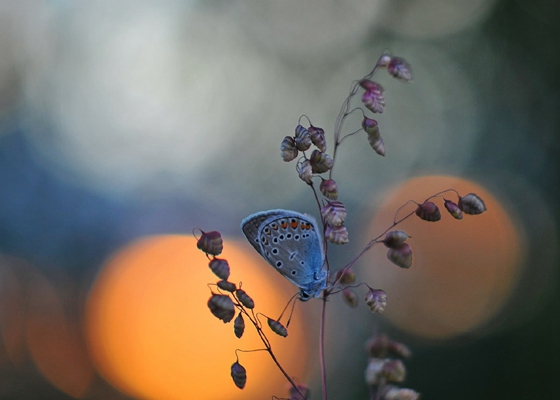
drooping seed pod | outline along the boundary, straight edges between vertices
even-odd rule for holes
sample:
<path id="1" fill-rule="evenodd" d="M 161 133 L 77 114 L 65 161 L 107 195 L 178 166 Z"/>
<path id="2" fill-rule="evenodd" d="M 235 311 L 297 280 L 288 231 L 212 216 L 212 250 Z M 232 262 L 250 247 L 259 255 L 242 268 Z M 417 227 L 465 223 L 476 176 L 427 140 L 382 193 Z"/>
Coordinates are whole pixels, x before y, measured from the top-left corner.
<path id="1" fill-rule="evenodd" d="M 309 149 L 312 143 L 311 138 L 309 132 L 306 128 L 301 125 L 298 125 L 295 130 L 295 139 L 294 137 L 295 144 L 297 149 L 301 151 L 305 151 Z"/>
<path id="2" fill-rule="evenodd" d="M 384 142 L 381 136 L 376 137 L 369 135 L 368 136 L 368 141 L 372 149 L 378 154 L 384 157 L 386 153 L 385 148 Z"/>
<path id="3" fill-rule="evenodd" d="M 381 398 L 385 400 L 418 400 L 420 397 L 420 393 L 408 388 L 403 388 L 393 385 L 384 385 L 380 393 Z"/>
<path id="4" fill-rule="evenodd" d="M 378 358 L 387 358 L 388 354 L 390 340 L 388 336 L 384 334 L 379 334 L 371 337 L 365 344 L 365 350 L 367 354 L 371 357 Z"/>
<path id="5" fill-rule="evenodd" d="M 378 137 L 380 136 L 380 132 L 378 126 L 378 122 L 375 120 L 364 116 L 363 120 L 362 121 L 362 127 L 364 131 L 368 134 L 368 136 Z"/>
<path id="6" fill-rule="evenodd" d="M 366 303 L 370 308 L 373 313 L 380 313 L 384 311 L 386 307 L 387 303 L 387 295 L 383 290 L 379 289 L 370 289 L 366 295 L 365 299 Z"/>
<path id="7" fill-rule="evenodd" d="M 410 247 L 407 243 L 404 243 L 399 246 L 395 248 L 390 248 L 387 253 L 387 258 L 399 267 L 409 269 L 412 265 L 412 251 Z"/>
<path id="8" fill-rule="evenodd" d="M 382 86 L 372 81 L 362 80 L 359 84 L 366 90 L 363 94 L 361 99 L 364 105 L 371 111 L 375 113 L 383 113 L 385 105 L 385 100 L 382 94 L 384 90 Z"/>
<path id="9" fill-rule="evenodd" d="M 436 204 L 428 201 L 422 204 L 419 204 L 416 210 L 416 215 L 420 218 L 426 221 L 433 222 L 439 221 L 441 218 L 441 214 Z"/>
<path id="10" fill-rule="evenodd" d="M 413 79 L 412 75 L 412 71 L 408 63 L 404 59 L 396 57 L 392 57 L 388 65 L 387 70 L 389 74 L 398 79 L 404 81 L 408 82 Z"/>
<path id="11" fill-rule="evenodd" d="M 246 371 L 246 369 L 240 364 L 236 361 L 231 367 L 231 375 L 233 380 L 235 384 L 238 388 L 242 389 L 245 387 L 247 378 Z"/>
<path id="12" fill-rule="evenodd" d="M 310 396 L 311 392 L 309 388 L 306 384 L 302 383 L 298 383 L 297 386 L 298 391 L 292 386 L 290 386 L 289 393 L 290 397 L 289 400 L 305 400 L 310 399 Z"/>
<path id="13" fill-rule="evenodd" d="M 391 231 L 387 233 L 384 240 L 383 241 L 384 245 L 389 248 L 396 248 L 403 244 L 410 236 L 405 232 L 401 230 L 394 230 L 396 231 Z"/>
<path id="14" fill-rule="evenodd" d="M 219 319 L 226 323 L 230 322 L 233 317 L 235 313 L 235 307 L 232 301 L 228 295 L 223 295 L 213 294 L 208 302 L 208 306 L 213 315 Z"/>
<path id="15" fill-rule="evenodd" d="M 460 220 L 463 218 L 463 214 L 461 210 L 457 204 L 452 201 L 448 200 L 444 200 L 444 205 L 448 212 L 456 219 Z"/>
<path id="16" fill-rule="evenodd" d="M 311 126 L 308 130 L 312 143 L 322 152 L 326 152 L 327 148 L 327 146 L 324 131 L 322 128 Z"/>
<path id="17" fill-rule="evenodd" d="M 230 273 L 230 268 L 228 262 L 224 259 L 214 258 L 209 262 L 209 266 L 213 273 L 221 279 L 226 280 L 226 282 L 229 277 Z"/>
<path id="18" fill-rule="evenodd" d="M 460 197 L 458 205 L 461 210 L 465 213 L 471 215 L 475 215 L 483 213 L 487 210 L 484 201 L 480 197 L 473 193 L 470 193 L 463 197 Z"/>
<path id="19" fill-rule="evenodd" d="M 348 267 L 350 268 L 343 268 L 337 271 L 336 275 L 335 276 L 335 281 L 337 281 L 341 284 L 344 285 L 348 285 L 354 283 L 356 280 L 356 274 L 352 267 Z"/>
<path id="20" fill-rule="evenodd" d="M 329 155 L 318 150 L 313 150 L 309 160 L 311 164 L 313 173 L 323 173 L 331 169 L 333 165 L 333 161 Z"/>
<path id="21" fill-rule="evenodd" d="M 288 335 L 287 329 L 279 322 L 275 320 L 268 318 L 268 324 L 271 330 L 278 335 L 283 337 L 287 337 Z"/>
<path id="22" fill-rule="evenodd" d="M 379 60 L 377 64 L 378 67 L 384 68 L 388 66 L 391 60 L 391 56 L 387 54 L 384 54 Z"/>
<path id="23" fill-rule="evenodd" d="M 329 201 L 326 205 L 321 208 L 321 214 L 323 218 L 327 224 L 334 227 L 343 225 L 347 214 L 345 207 L 343 203 L 338 201 Z"/>
<path id="24" fill-rule="evenodd" d="M 325 231 L 325 239 L 334 244 L 345 244 L 349 242 L 348 233 L 347 229 L 344 225 L 338 226 L 334 226 L 328 225 Z"/>
<path id="25" fill-rule="evenodd" d="M 383 87 L 379 84 L 368 79 L 363 79 L 359 81 L 359 85 L 366 91 L 371 91 L 378 92 L 382 93 L 384 91 Z"/>
<path id="26" fill-rule="evenodd" d="M 337 185 L 335 181 L 331 179 L 321 180 L 320 189 L 321 193 L 327 198 L 331 200 L 336 200 L 338 197 L 338 189 Z"/>
<path id="27" fill-rule="evenodd" d="M 237 289 L 235 293 L 238 299 L 246 308 L 253 309 L 255 305 L 253 300 L 245 291 L 241 289 Z"/>
<path id="28" fill-rule="evenodd" d="M 234 321 L 234 332 L 236 336 L 236 337 L 241 338 L 244 332 L 245 328 L 245 323 L 242 315 L 241 312 L 240 312 Z"/>
<path id="29" fill-rule="evenodd" d="M 226 280 L 222 280 L 217 282 L 217 286 L 221 289 L 232 293 L 236 291 L 236 289 L 237 289 L 235 284 Z"/>
<path id="30" fill-rule="evenodd" d="M 300 178 L 300 179 L 309 184 L 313 183 L 312 182 L 313 173 L 312 166 L 309 160 L 303 160 L 299 162 L 298 161 L 297 170 L 298 174 Z"/>
<path id="31" fill-rule="evenodd" d="M 223 241 L 221 235 L 218 231 L 204 232 L 202 230 L 202 234 L 197 243 L 197 248 L 201 250 L 207 254 L 215 256 L 220 255 L 223 249 Z"/>
<path id="32" fill-rule="evenodd" d="M 346 304 L 353 308 L 357 307 L 358 303 L 358 299 L 355 293 L 349 288 L 344 288 L 342 291 L 342 298 Z"/>
<path id="33" fill-rule="evenodd" d="M 288 162 L 294 160 L 298 155 L 298 150 L 296 147 L 295 141 L 293 137 L 287 136 L 286 136 L 283 140 L 280 147 L 281 151 L 281 156 L 284 162 Z"/>
<path id="34" fill-rule="evenodd" d="M 403 362 L 398 359 L 389 359 L 391 360 L 386 360 L 382 367 L 380 372 L 380 376 L 384 377 L 388 382 L 398 383 L 403 382 L 406 376 L 406 369 Z"/>

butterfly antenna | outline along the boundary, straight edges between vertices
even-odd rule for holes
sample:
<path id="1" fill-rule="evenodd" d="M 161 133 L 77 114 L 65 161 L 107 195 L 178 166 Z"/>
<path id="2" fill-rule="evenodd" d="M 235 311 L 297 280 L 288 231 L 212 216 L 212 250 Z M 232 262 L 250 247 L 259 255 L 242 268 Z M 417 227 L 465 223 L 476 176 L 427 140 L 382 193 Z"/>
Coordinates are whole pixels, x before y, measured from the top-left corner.
<path id="1" fill-rule="evenodd" d="M 295 306 L 295 300 L 297 300 L 297 297 L 299 293 L 296 293 L 290 298 L 283 310 L 278 319 L 279 322 L 286 311 L 289 305 L 293 302 Z M 290 317 L 288 321 L 287 325 L 289 325 L 289 321 L 291 318 L 291 314 L 292 316 L 294 306 L 292 306 L 292 309 L 290 313 Z"/>
<path id="2" fill-rule="evenodd" d="M 288 327 L 291 321 L 291 319 L 293 315 L 294 309 L 297 302 L 297 298 L 294 296 L 291 301 L 292 301 L 292 309 L 291 307 L 290 315 L 286 324 L 286 327 Z"/>

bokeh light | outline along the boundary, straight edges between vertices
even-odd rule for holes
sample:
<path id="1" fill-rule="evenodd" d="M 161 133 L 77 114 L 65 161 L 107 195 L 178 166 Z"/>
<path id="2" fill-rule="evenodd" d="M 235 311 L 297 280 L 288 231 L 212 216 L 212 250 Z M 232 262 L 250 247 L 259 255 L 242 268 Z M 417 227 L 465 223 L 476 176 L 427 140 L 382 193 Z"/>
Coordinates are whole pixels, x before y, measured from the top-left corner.
<path id="1" fill-rule="evenodd" d="M 219 280 L 209 270 L 207 257 L 196 248 L 196 240 L 192 237 L 177 235 L 148 237 L 134 242 L 114 255 L 106 264 L 97 279 L 88 299 L 86 329 L 91 355 L 98 370 L 107 380 L 125 393 L 140 398 L 182 399 L 186 398 L 209 399 L 224 398 L 233 399 L 264 398 L 274 394 L 285 394 L 285 380 L 265 352 L 239 353 L 240 362 L 248 371 L 247 385 L 242 392 L 235 387 L 230 376 L 230 367 L 236 360 L 234 350 L 240 348 L 248 350 L 264 348 L 257 335 L 248 325 L 241 340 L 234 336 L 232 323 L 224 324 L 213 316 L 206 305 L 210 292 L 206 283 Z M 227 259 L 232 270 L 229 281 L 238 282 L 242 280 L 244 289 L 255 301 L 257 310 L 276 319 L 295 288 L 264 263 L 248 245 L 226 240 L 224 253 L 219 257 Z M 269 336 L 276 355 L 290 374 L 305 379 L 302 373 L 309 367 L 303 325 L 305 318 L 298 314 L 292 321 L 287 339 L 276 337 L 272 332 Z"/>
<path id="2" fill-rule="evenodd" d="M 526 249 L 523 233 L 498 200 L 485 188 L 468 180 L 446 176 L 426 176 L 408 180 L 388 193 L 370 226 L 368 236 L 373 237 L 391 225 L 395 211 L 401 205 L 412 199 L 421 203 L 428 196 L 453 187 L 462 195 L 473 192 L 482 197 L 488 209 L 486 213 L 476 216 L 465 215 L 462 221 L 456 220 L 447 214 L 442 201 L 435 200 L 441 207 L 442 219 L 434 223 L 427 222 L 413 216 L 397 227 L 413 237 L 408 241 L 413 251 L 413 266 L 407 270 L 402 270 L 388 261 L 384 249 L 373 249 L 366 256 L 366 263 L 373 267 L 362 270 L 370 275 L 372 281 L 387 292 L 389 304 L 385 315 L 392 323 L 408 333 L 428 338 L 444 339 L 471 332 L 489 321 L 498 314 L 507 302 L 517 284 Z M 446 198 L 457 202 L 457 197 L 452 191 L 444 194 Z M 411 204 L 400 212 L 401 216 L 414 209 L 415 205 Z"/>

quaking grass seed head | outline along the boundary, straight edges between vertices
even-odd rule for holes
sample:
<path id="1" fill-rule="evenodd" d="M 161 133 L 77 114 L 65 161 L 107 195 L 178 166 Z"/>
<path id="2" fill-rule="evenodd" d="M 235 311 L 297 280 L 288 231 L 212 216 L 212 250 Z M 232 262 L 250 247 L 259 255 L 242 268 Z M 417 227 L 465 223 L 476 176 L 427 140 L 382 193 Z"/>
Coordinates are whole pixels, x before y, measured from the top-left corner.
<path id="1" fill-rule="evenodd" d="M 223 241 L 221 235 L 218 231 L 214 231 L 208 232 L 201 231 L 202 233 L 201 237 L 197 240 L 197 248 L 209 255 L 217 256 L 222 253 L 223 247 Z"/>

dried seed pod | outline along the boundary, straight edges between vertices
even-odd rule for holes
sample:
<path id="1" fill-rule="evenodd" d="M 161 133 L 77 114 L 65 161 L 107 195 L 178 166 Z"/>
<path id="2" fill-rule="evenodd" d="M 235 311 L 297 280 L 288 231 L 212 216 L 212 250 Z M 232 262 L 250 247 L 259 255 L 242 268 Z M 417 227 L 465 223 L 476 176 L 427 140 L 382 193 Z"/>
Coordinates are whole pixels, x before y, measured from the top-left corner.
<path id="1" fill-rule="evenodd" d="M 311 126 L 308 130 L 312 143 L 322 152 L 326 152 L 327 148 L 327 146 L 324 131 L 322 128 Z"/>
<path id="2" fill-rule="evenodd" d="M 217 286 L 221 289 L 232 293 L 236 291 L 236 289 L 237 289 L 235 284 L 226 280 L 222 280 L 217 282 Z"/>
<path id="3" fill-rule="evenodd" d="M 380 132 L 379 130 L 377 121 L 375 120 L 364 116 L 363 120 L 362 121 L 362 127 L 365 132 L 370 136 L 378 137 L 380 136 Z"/>
<path id="4" fill-rule="evenodd" d="M 358 303 L 358 299 L 355 293 L 349 288 L 346 288 L 342 290 L 342 298 L 345 302 L 347 304 L 351 307 L 353 308 L 357 307 Z"/>
<path id="5" fill-rule="evenodd" d="M 394 230 L 396 231 L 391 231 L 387 233 L 384 240 L 383 241 L 384 245 L 389 248 L 396 248 L 403 244 L 410 237 L 406 232 L 399 230 Z"/>
<path id="6" fill-rule="evenodd" d="M 391 60 L 391 56 L 387 54 L 384 54 L 379 60 L 377 64 L 378 67 L 384 68 L 388 66 Z"/>
<path id="7" fill-rule="evenodd" d="M 338 281 L 340 284 L 347 285 L 354 283 L 356 279 L 356 274 L 352 267 L 348 268 L 343 268 L 337 271 L 336 275 L 335 276 L 335 281 Z"/>
<path id="8" fill-rule="evenodd" d="M 384 90 L 382 86 L 374 82 L 366 80 L 361 80 L 360 85 L 366 90 L 363 94 L 361 99 L 365 106 L 371 111 L 375 113 L 383 113 L 385 105 L 385 100 L 382 94 Z"/>
<path id="9" fill-rule="evenodd" d="M 245 323 L 242 315 L 241 312 L 240 312 L 234 321 L 234 332 L 236 336 L 236 337 L 241 338 L 244 332 L 245 328 Z"/>
<path id="10" fill-rule="evenodd" d="M 398 357 L 405 358 L 409 358 L 412 354 L 411 350 L 405 345 L 399 342 L 395 341 L 390 341 L 389 346 L 389 352 Z"/>
<path id="11" fill-rule="evenodd" d="M 304 160 L 300 162 L 299 162 L 297 166 L 297 171 L 300 178 L 300 179 L 309 184 L 313 183 L 312 182 L 313 173 L 312 166 L 309 160 Z"/>
<path id="12" fill-rule="evenodd" d="M 426 221 L 435 222 L 441 220 L 441 214 L 436 204 L 428 201 L 422 204 L 419 204 L 416 210 L 416 215 L 420 218 Z"/>
<path id="13" fill-rule="evenodd" d="M 241 289 L 237 289 L 235 293 L 238 299 L 246 308 L 253 309 L 255 305 L 253 300 L 245 291 Z"/>
<path id="14" fill-rule="evenodd" d="M 403 382 L 406 376 L 406 369 L 403 362 L 397 359 L 389 359 L 391 360 L 386 360 L 382 367 L 380 372 L 380 376 L 384 377 L 388 382 L 392 382 L 397 383 Z"/>
<path id="15" fill-rule="evenodd" d="M 268 324 L 271 330 L 278 335 L 283 337 L 287 337 L 288 335 L 287 329 L 279 322 L 275 320 L 268 318 Z"/>
<path id="16" fill-rule="evenodd" d="M 214 258 L 209 262 L 209 266 L 213 273 L 221 279 L 227 281 L 228 278 L 230 274 L 230 268 L 228 262 L 224 259 Z"/>
<path id="17" fill-rule="evenodd" d="M 345 207 L 343 203 L 338 201 L 331 201 L 321 208 L 321 213 L 326 223 L 331 226 L 335 227 L 343 225 L 347 214 Z"/>
<path id="18" fill-rule="evenodd" d="M 475 215 L 483 213 L 487 210 L 484 201 L 480 197 L 473 193 L 470 193 L 463 197 L 460 197 L 458 205 L 461 210 L 465 213 L 471 215 Z"/>
<path id="19" fill-rule="evenodd" d="M 370 357 L 379 358 L 386 358 L 388 355 L 390 343 L 390 340 L 387 335 L 383 334 L 379 334 L 372 337 L 365 343 L 365 348 L 366 352 Z"/>
<path id="20" fill-rule="evenodd" d="M 385 385 L 381 393 L 381 398 L 385 400 L 417 400 L 420 398 L 420 394 L 412 389 L 407 388 L 403 388 L 392 385 Z"/>
<path id="21" fill-rule="evenodd" d="M 379 84 L 368 79 L 363 79 L 359 81 L 359 85 L 366 91 L 371 91 L 378 92 L 382 93 L 384 91 L 383 87 Z"/>
<path id="22" fill-rule="evenodd" d="M 371 386 L 378 385 L 380 382 L 380 372 L 384 364 L 385 360 L 377 358 L 371 358 L 369 361 L 365 371 L 365 380 L 367 384 Z"/>
<path id="23" fill-rule="evenodd" d="M 233 380 L 235 384 L 238 388 L 242 389 L 245 387 L 247 378 L 246 371 L 246 369 L 240 364 L 236 361 L 231 367 L 231 375 Z"/>
<path id="24" fill-rule="evenodd" d="M 290 399 L 288 400 L 305 400 L 310 398 L 310 391 L 309 387 L 305 384 L 301 383 L 297 383 L 297 390 L 292 386 L 291 385 L 289 391 Z"/>
<path id="25" fill-rule="evenodd" d="M 461 210 L 457 204 L 452 201 L 448 200 L 444 200 L 444 205 L 448 212 L 456 219 L 460 220 L 463 218 L 463 214 Z"/>
<path id="26" fill-rule="evenodd" d="M 413 80 L 411 68 L 408 63 L 404 59 L 396 57 L 392 57 L 388 65 L 387 70 L 389 74 L 396 78 L 407 82 Z"/>
<path id="27" fill-rule="evenodd" d="M 412 251 L 409 245 L 404 243 L 399 246 L 395 248 L 391 248 L 388 250 L 387 257 L 388 259 L 399 267 L 409 269 L 412 265 Z"/>
<path id="28" fill-rule="evenodd" d="M 385 147 L 384 142 L 381 136 L 375 137 L 371 135 L 368 135 L 368 141 L 372 149 L 378 154 L 382 156 L 385 156 L 386 152 L 385 151 Z"/>
<path id="29" fill-rule="evenodd" d="M 334 244 L 345 244 L 349 242 L 348 233 L 347 229 L 344 225 L 338 226 L 334 226 L 328 225 L 325 231 L 325 239 Z"/>
<path id="30" fill-rule="evenodd" d="M 208 254 L 216 256 L 222 253 L 223 247 L 223 241 L 221 235 L 218 231 L 204 232 L 202 230 L 202 236 L 198 239 L 197 244 L 197 248 Z"/>
<path id="31" fill-rule="evenodd" d="M 233 302 L 228 295 L 223 295 L 213 294 L 208 302 L 208 306 L 213 315 L 219 319 L 226 323 L 230 322 L 233 317 L 235 313 L 235 308 Z"/>
<path id="32" fill-rule="evenodd" d="M 283 139 L 283 140 L 280 147 L 281 151 L 281 156 L 284 162 L 288 162 L 293 160 L 297 157 L 298 153 L 298 148 L 297 150 L 294 138 L 287 136 Z"/>
<path id="33" fill-rule="evenodd" d="M 333 161 L 329 155 L 318 150 L 313 150 L 309 160 L 311 164 L 313 173 L 323 173 L 331 169 L 333 165 Z"/>
<path id="34" fill-rule="evenodd" d="M 309 149 L 312 143 L 310 135 L 308 131 L 304 126 L 298 125 L 295 130 L 295 139 L 294 137 L 295 144 L 297 149 L 301 151 L 305 151 Z"/>
<path id="35" fill-rule="evenodd" d="M 321 193 L 327 198 L 331 200 L 336 200 L 338 197 L 338 189 L 337 185 L 335 181 L 331 179 L 321 180 L 320 189 Z"/>
<path id="36" fill-rule="evenodd" d="M 370 289 L 366 295 L 365 299 L 367 304 L 370 308 L 373 313 L 380 313 L 384 311 L 386 307 L 387 302 L 387 298 L 386 294 L 383 290 L 379 289 Z"/>

